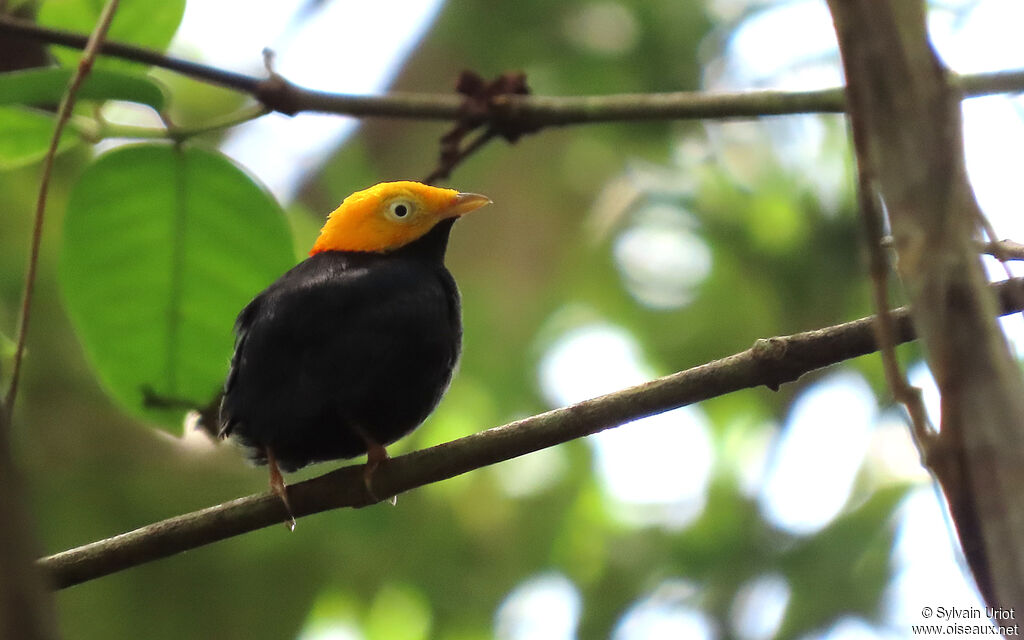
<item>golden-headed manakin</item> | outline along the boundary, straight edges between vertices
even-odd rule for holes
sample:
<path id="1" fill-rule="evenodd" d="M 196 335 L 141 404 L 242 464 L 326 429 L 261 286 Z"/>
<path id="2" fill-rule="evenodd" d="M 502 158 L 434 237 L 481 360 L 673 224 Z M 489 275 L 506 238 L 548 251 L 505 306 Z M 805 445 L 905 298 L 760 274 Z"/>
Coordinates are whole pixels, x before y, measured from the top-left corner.
<path id="1" fill-rule="evenodd" d="M 366 477 L 368 490 L 372 471 L 387 457 L 384 447 L 411 432 L 434 410 L 448 386 L 460 355 L 462 331 L 459 294 L 454 279 L 443 264 L 449 235 L 455 219 L 491 202 L 484 196 L 410 182 L 388 182 L 351 194 L 328 218 L 308 258 L 281 276 L 242 310 L 235 325 L 236 343 L 220 409 L 220 435 L 236 438 L 248 448 L 255 463 L 270 465 L 271 485 L 291 512 L 280 470 L 293 471 L 311 463 L 368 454 Z"/>

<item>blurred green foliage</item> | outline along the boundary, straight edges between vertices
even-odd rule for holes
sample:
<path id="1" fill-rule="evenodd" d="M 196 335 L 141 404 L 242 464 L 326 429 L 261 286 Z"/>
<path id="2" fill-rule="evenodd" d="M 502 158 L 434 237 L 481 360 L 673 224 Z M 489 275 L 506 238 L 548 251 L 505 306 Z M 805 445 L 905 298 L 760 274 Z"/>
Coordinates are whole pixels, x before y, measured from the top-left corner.
<path id="1" fill-rule="evenodd" d="M 737 439 L 770 438 L 808 377 L 775 393 L 755 389 L 705 403 L 718 455 L 703 512 L 683 529 L 625 520 L 596 477 L 588 444 L 578 441 L 540 454 L 551 473 L 536 481 L 517 460 L 401 496 L 397 505 L 333 512 L 303 520 L 294 534 L 273 527 L 59 592 L 60 619 L 69 638 L 247 638 L 315 637 L 337 623 L 375 639 L 491 638 L 497 610 L 509 592 L 533 576 L 554 572 L 568 576 L 582 597 L 579 638 L 608 637 L 627 611 L 667 580 L 684 579 L 700 587 L 694 604 L 727 631 L 741 585 L 760 575 L 782 574 L 793 594 L 777 637 L 796 637 L 852 612 L 874 619 L 891 567 L 892 514 L 907 487 L 858 482 L 848 509 L 818 534 L 798 538 L 772 528 L 739 478 L 744 463 L 731 444 Z M 444 124 L 369 120 L 309 179 L 285 216 L 245 172 L 203 147 L 148 144 L 94 155 L 83 145 L 61 156 L 52 190 L 26 376 L 15 432 L 19 460 L 30 477 L 38 532 L 50 553 L 265 488 L 265 473 L 246 467 L 236 452 L 193 437 L 170 437 L 152 426 L 180 430 L 181 415 L 144 409 L 140 388 L 204 403 L 226 370 L 234 313 L 295 259 L 286 219 L 302 252 L 325 214 L 350 192 L 378 180 L 423 175 L 433 166 Z M 444 403 L 423 428 L 393 448 L 396 453 L 444 441 L 549 408 L 536 379 L 539 360 L 565 330 L 590 322 L 610 322 L 631 332 L 653 370 L 665 374 L 743 349 L 757 339 L 847 320 L 868 313 L 851 194 L 825 201 L 803 177 L 766 152 L 756 155 L 757 172 L 740 175 L 697 123 L 604 125 L 543 131 L 511 146 L 494 143 L 455 171 L 454 185 L 490 195 L 497 205 L 458 224 L 447 260 L 463 291 L 466 332 L 462 370 Z M 488 75 L 522 67 L 536 93 L 559 95 L 696 89 L 701 75 L 700 45 L 716 27 L 701 3 L 669 0 L 567 3 L 449 1 L 393 85 L 398 90 L 442 91 L 467 67 Z M 13 335 L 37 178 L 35 166 L 53 129 L 50 113 L 3 108 L 0 125 L 0 329 Z M 627 231 L 681 230 L 708 254 L 706 277 L 680 283 L 658 304 L 650 304 L 643 289 L 665 273 L 631 272 L 621 253 Z M 180 21 L 185 2 L 123 1 L 109 37 L 163 49 Z M 161 71 L 174 121 L 190 123 L 231 112 L 243 101 L 239 96 Z M 100 2 L 46 0 L 39 21 L 84 33 L 91 30 Z M 82 113 L 115 96 L 156 106 L 152 98 L 122 93 L 141 82 L 139 65 L 105 60 L 102 66 L 135 75 L 110 79 L 112 92 L 83 96 Z M 843 158 L 842 135 L 833 135 L 825 153 Z M 882 385 L 876 364 L 857 363 L 873 384 Z M 682 141 L 696 142 L 705 152 L 687 160 Z M 60 63 L 73 63 L 75 54 L 54 50 Z M 324 471 L 325 465 L 296 474 L 298 479 Z M 524 491 L 508 491 L 521 472 Z"/>

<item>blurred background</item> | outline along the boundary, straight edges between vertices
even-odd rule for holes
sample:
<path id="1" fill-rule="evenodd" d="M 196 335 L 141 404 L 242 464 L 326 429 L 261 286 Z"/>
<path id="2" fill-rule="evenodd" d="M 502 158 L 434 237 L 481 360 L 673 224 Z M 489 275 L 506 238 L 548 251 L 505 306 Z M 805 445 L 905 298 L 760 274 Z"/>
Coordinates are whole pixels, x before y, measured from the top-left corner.
<path id="1" fill-rule="evenodd" d="M 735 393 L 416 490 L 388 504 L 303 518 L 294 534 L 275 526 L 58 592 L 60 623 L 69 638 L 298 638 L 302 640 L 661 638 L 905 638 L 925 605 L 979 606 L 940 498 L 918 461 L 902 411 L 893 406 L 875 355 L 802 377 L 776 392 L 758 389 Z M 513 145 L 495 141 L 455 170 L 447 185 L 489 195 L 495 205 L 457 224 L 447 256 L 464 297 L 465 347 L 461 369 L 445 401 L 424 427 L 390 449 L 393 456 L 729 355 L 762 338 L 844 322 L 870 313 L 846 128 L 840 116 L 807 115 L 727 122 L 627 123 L 548 128 Z M 268 0 L 237 2 L 190 0 L 170 43 L 170 54 L 255 75 L 263 73 L 262 48 L 275 50 L 275 70 L 298 84 L 336 92 L 450 91 L 463 68 L 488 76 L 521 69 L 537 95 L 777 88 L 800 90 L 836 86 L 843 82 L 831 22 L 824 0 L 602 0 L 562 2 Z M 14 435 L 42 545 L 48 554 L 267 488 L 265 470 L 248 467 L 238 452 L 180 428 L 171 434 L 119 407 L 84 349 L 66 308 L 59 276 L 67 199 L 92 159 L 126 142 L 109 137 L 96 144 L 71 144 L 57 160 L 34 317 Z M 325 215 L 350 192 L 382 180 L 422 178 L 434 167 L 445 123 L 276 115 L 190 140 L 192 147 L 219 149 L 269 190 L 285 210 L 295 262 L 306 253 Z M 972 183 L 999 236 L 1023 240 L 1019 172 L 1024 163 L 1024 100 L 1000 96 L 965 101 L 965 140 Z M 931 37 L 943 60 L 961 74 L 1024 67 L 1018 28 L 1024 21 L 1024 4 L 1011 0 L 937 0 L 929 4 Z M 38 156 L 0 165 L 0 358 L 8 358 L 15 327 L 39 171 Z M 243 96 L 160 70 L 151 71 L 172 97 L 165 114 L 178 124 L 201 124 L 245 105 Z M 77 0 L 12 4 L 46 24 L 67 25 Z M 101 113 L 110 122 L 159 127 L 154 111 L 108 102 Z M 899 354 L 937 413 L 930 375 L 912 344 Z M 212 366 L 225 370 L 232 339 L 229 318 Z M 293 482 L 337 466 L 326 463 L 293 475 Z M 1020 317 L 1003 323 L 1018 346 Z"/>

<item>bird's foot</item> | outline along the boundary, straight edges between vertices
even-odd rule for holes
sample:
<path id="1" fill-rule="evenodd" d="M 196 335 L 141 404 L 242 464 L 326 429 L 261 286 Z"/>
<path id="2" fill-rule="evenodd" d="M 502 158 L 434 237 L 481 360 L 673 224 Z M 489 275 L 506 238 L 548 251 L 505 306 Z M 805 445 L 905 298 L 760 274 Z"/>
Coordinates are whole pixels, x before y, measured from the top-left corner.
<path id="1" fill-rule="evenodd" d="M 372 487 L 372 477 L 375 472 L 389 457 L 385 447 L 367 438 L 368 447 L 367 454 L 367 461 L 364 470 L 363 476 L 364 484 L 369 495 L 374 502 L 382 501 L 377 496 Z M 397 496 L 392 496 L 387 500 L 394 506 L 397 502 Z"/>
<path id="2" fill-rule="evenodd" d="M 270 473 L 270 489 L 281 499 L 287 513 L 288 517 L 284 524 L 288 527 L 290 531 L 294 530 L 296 523 L 287 493 L 287 487 L 285 484 L 275 457 L 271 449 L 267 446 L 266 451 L 267 461 Z"/>

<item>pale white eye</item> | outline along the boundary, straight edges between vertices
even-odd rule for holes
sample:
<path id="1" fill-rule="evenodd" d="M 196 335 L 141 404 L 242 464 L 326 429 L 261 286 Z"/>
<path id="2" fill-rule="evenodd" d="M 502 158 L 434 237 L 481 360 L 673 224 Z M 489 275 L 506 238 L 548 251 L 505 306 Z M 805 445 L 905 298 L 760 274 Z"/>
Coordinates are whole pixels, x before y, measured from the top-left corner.
<path id="1" fill-rule="evenodd" d="M 398 220 L 408 220 L 412 215 L 414 211 L 414 204 L 406 200 L 397 200 L 389 204 L 388 211 L 391 218 Z"/>

